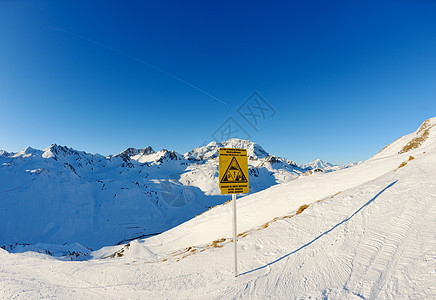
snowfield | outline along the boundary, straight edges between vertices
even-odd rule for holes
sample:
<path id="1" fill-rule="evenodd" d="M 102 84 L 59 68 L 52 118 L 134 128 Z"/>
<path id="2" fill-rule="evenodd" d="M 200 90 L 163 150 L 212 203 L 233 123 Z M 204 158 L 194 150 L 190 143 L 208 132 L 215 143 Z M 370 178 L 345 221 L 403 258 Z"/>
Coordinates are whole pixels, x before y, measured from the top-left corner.
<path id="1" fill-rule="evenodd" d="M 238 199 L 238 259 L 240 275 L 234 279 L 231 235 L 231 204 L 219 205 L 200 215 L 161 234 L 116 246 L 105 247 L 91 253 L 81 261 L 67 261 L 21 246 L 20 250 L 11 246 L 10 252 L 0 249 L 0 297 L 28 299 L 49 297 L 91 299 L 279 299 L 436 299 L 436 147 L 436 117 L 423 123 L 417 131 L 399 139 L 368 160 L 350 168 L 304 176 Z M 50 248 L 47 244 L 37 249 Z M 75 245 L 78 252 L 85 250 Z"/>
<path id="2" fill-rule="evenodd" d="M 184 222 L 202 213 L 211 207 L 225 202 L 226 198 L 220 194 L 218 186 L 218 148 L 223 147 L 239 147 L 248 149 L 249 161 L 250 192 L 254 193 L 274 185 L 289 181 L 307 172 L 311 172 L 312 167 L 302 167 L 286 159 L 271 155 L 255 143 L 245 140 L 231 139 L 222 143 L 213 142 L 204 147 L 196 148 L 182 155 L 176 152 L 163 149 L 156 153 L 150 146 L 143 149 L 129 148 L 119 154 L 106 157 L 96 154 L 92 154 L 53 144 L 45 150 L 33 149 L 29 147 L 17 153 L 0 152 L 0 229 L 0 246 L 14 247 L 15 244 L 64 244 L 79 243 L 86 247 L 94 249 L 160 233 Z M 332 171 L 332 165 L 327 163 L 326 172 Z M 322 161 L 318 169 L 324 170 Z"/>

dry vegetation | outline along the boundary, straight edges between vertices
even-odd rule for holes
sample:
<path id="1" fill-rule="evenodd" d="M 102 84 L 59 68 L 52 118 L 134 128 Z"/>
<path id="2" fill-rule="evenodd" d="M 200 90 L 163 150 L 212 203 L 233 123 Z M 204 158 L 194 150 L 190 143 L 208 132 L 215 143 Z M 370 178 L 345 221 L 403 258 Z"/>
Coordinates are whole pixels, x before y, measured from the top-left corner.
<path id="1" fill-rule="evenodd" d="M 407 161 L 403 162 L 398 166 L 398 169 L 404 167 L 406 164 L 407 166 Z"/>
<path id="2" fill-rule="evenodd" d="M 241 237 L 246 237 L 248 235 L 249 231 L 244 231 L 246 232 L 240 233 L 236 236 Z"/>
<path id="3" fill-rule="evenodd" d="M 296 213 L 296 215 L 300 214 L 301 213 L 310 206 L 308 205 L 303 205 L 301 206 L 300 206 Z"/>
<path id="4" fill-rule="evenodd" d="M 414 156 L 409 156 L 408 160 L 401 163 L 397 168 L 398 169 L 403 167 L 407 165 L 408 162 L 416 158 L 412 157 Z M 394 173 L 396 171 L 395 169 Z"/>
<path id="5" fill-rule="evenodd" d="M 117 258 L 125 256 L 124 255 L 124 251 L 128 249 L 129 249 L 130 245 L 130 243 L 127 243 L 126 245 L 121 248 L 121 249 L 110 255 L 102 258 L 103 259 L 110 258 L 114 258 L 118 257 Z"/>
<path id="6" fill-rule="evenodd" d="M 210 245 L 210 247 L 219 248 L 223 247 L 223 244 L 221 244 L 227 240 L 225 238 L 221 238 L 221 239 L 213 241 Z"/>
<path id="7" fill-rule="evenodd" d="M 222 239 L 215 240 L 209 244 L 201 246 L 189 247 L 171 253 L 168 257 L 164 258 L 154 261 L 148 261 L 145 263 L 156 262 L 165 262 L 169 260 L 169 259 L 173 259 L 177 262 L 187 257 L 196 253 L 205 251 L 211 248 L 221 248 L 227 244 L 233 242 L 233 239 L 220 238 Z M 248 230 L 237 235 L 239 238 L 243 238 L 252 233 L 261 230 L 268 228 L 270 224 L 280 220 L 291 218 L 301 213 L 309 207 L 310 205 L 303 204 L 305 205 L 300 206 L 297 211 L 293 214 L 287 215 L 280 217 L 276 217 L 272 220 L 258 227 Z M 130 242 L 123 247 L 123 248 L 111 255 L 103 258 L 113 258 L 120 257 L 124 256 L 123 252 L 130 247 Z M 332 199 L 342 192 L 339 192 L 331 196 L 316 201 L 313 203 L 318 203 L 328 199 Z"/>
<path id="8" fill-rule="evenodd" d="M 177 262 L 184 258 L 193 254 L 199 250 L 198 252 L 202 252 L 208 249 L 213 248 L 221 248 L 225 245 L 229 243 L 233 242 L 233 239 L 228 239 L 223 238 L 213 241 L 212 243 L 205 246 L 199 247 L 188 247 L 181 251 L 178 251 L 171 253 L 171 257 L 176 258 L 176 262 Z M 258 227 L 244 232 L 237 235 L 239 238 L 243 238 L 252 233 L 261 230 L 268 228 L 271 224 L 279 220 L 283 220 L 289 218 L 291 218 L 301 213 L 311 205 L 303 204 L 305 205 L 300 206 L 297 211 L 293 214 L 287 215 L 280 217 L 276 217 L 272 220 Z M 341 191 L 335 194 L 325 198 L 316 201 L 313 203 L 318 203 L 328 199 L 332 199 L 341 193 Z M 167 259 L 161 260 L 166 261 Z"/>
<path id="9" fill-rule="evenodd" d="M 417 148 L 422 145 L 423 142 L 427 139 L 429 135 L 429 130 L 435 125 L 430 125 L 430 121 L 426 120 L 421 126 L 417 132 L 417 136 L 408 142 L 398 153 L 401 154 Z"/>

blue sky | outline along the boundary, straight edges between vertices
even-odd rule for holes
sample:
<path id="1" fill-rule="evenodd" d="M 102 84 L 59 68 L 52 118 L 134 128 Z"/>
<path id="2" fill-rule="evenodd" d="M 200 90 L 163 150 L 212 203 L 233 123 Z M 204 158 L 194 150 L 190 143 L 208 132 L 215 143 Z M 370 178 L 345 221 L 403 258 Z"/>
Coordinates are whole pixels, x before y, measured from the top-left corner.
<path id="1" fill-rule="evenodd" d="M 426 119 L 436 115 L 436 1 L 254 1 L 48 1 L 0 1 L 0 149 L 15 152 L 29 146 L 42 149 L 54 143 L 93 153 L 116 154 L 129 147 L 169 148 L 182 153 L 213 139 L 213 134 L 227 125 L 230 116 L 241 127 L 233 134 L 242 138 L 247 134 L 271 153 L 302 163 L 319 158 L 337 163 L 365 160 L 398 137 L 413 131 Z M 262 116 L 247 98 L 256 90 L 270 109 Z M 243 118 L 237 111 L 244 104 L 241 111 L 250 107 L 256 115 L 257 126 L 252 117 Z"/>

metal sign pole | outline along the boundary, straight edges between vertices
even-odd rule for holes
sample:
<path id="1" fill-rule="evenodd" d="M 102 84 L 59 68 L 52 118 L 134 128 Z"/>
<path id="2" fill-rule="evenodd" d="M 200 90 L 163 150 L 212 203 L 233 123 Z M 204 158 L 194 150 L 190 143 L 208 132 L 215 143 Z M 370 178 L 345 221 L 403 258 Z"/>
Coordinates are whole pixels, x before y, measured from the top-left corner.
<path id="1" fill-rule="evenodd" d="M 236 278 L 238 276 L 237 265 L 237 226 L 236 219 L 237 221 L 236 214 L 236 194 L 232 194 L 233 210 L 233 233 L 234 251 L 234 274 Z"/>
<path id="2" fill-rule="evenodd" d="M 236 194 L 249 193 L 249 183 L 247 149 L 229 148 L 219 148 L 219 187 L 221 191 L 221 194 L 232 194 L 233 210 L 233 231 L 234 253 L 234 274 L 235 278 L 238 277 L 237 260 L 237 226 L 236 219 L 237 221 L 236 208 Z"/>

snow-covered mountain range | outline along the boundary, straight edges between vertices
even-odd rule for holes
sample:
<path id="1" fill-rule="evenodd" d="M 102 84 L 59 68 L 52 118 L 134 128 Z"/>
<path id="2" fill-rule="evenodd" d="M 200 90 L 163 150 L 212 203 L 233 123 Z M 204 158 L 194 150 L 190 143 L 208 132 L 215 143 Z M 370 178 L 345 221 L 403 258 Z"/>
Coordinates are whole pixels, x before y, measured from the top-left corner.
<path id="1" fill-rule="evenodd" d="M 339 165 L 333 164 L 329 162 L 325 162 L 320 159 L 316 159 L 315 161 L 308 163 L 300 165 L 301 168 L 320 172 L 329 172 L 338 170 L 346 168 L 357 165 L 359 163 L 350 163 L 346 165 Z"/>
<path id="2" fill-rule="evenodd" d="M 303 175 L 311 174 L 311 169 L 328 172 L 344 168 L 320 161 L 300 166 L 289 160 L 269 154 L 258 144 L 245 140 L 231 139 L 222 143 L 212 142 L 206 146 L 194 149 L 182 155 L 176 152 L 163 149 L 156 152 L 150 146 L 142 149 L 129 148 L 119 154 L 106 157 L 98 154 L 91 154 L 54 144 L 44 150 L 38 150 L 29 147 L 17 153 L 0 152 L 0 236 L 0 245 L 19 243 L 43 243 L 60 244 L 76 242 L 93 249 L 106 245 L 111 245 L 137 238 L 157 234 L 184 222 L 214 206 L 227 201 L 228 197 L 220 195 L 218 184 L 218 149 L 222 147 L 247 149 L 249 160 L 250 193 L 254 193 L 280 183 L 284 183 Z"/>
<path id="3" fill-rule="evenodd" d="M 238 251 L 238 278 L 233 276 L 232 206 L 227 203 L 216 206 L 200 215 L 161 234 L 99 249 L 93 252 L 78 244 L 56 245 L 9 245 L 0 250 L 0 297 L 8 299 L 20 298 L 24 299 L 46 297 L 92 299 L 349 299 L 434 299 L 436 294 L 435 280 L 436 210 L 436 117 L 426 121 L 414 132 L 396 140 L 367 161 L 353 167 L 331 172 L 315 172 L 310 176 L 299 176 L 292 180 L 237 199 Z M 1 200 L 1 232 L 15 229 L 9 224 L 26 223 L 26 215 L 16 215 L 17 221 L 4 222 L 7 211 L 14 212 L 17 208 L 12 201 Z M 48 226 L 47 235 L 58 230 L 56 223 L 46 219 Z M 33 212 L 37 214 L 46 209 L 35 204 Z M 116 203 L 122 216 L 127 210 L 120 203 Z M 193 152 L 213 155 L 213 151 L 205 149 Z M 88 260 L 81 262 L 65 262 L 72 258 Z M 37 178 L 33 169 L 29 169 L 29 178 Z M 82 208 L 83 202 L 76 201 L 74 208 Z M 27 189 L 18 187 L 14 190 L 25 194 Z M 139 152 L 130 151 L 132 155 L 144 155 Z M 71 223 L 72 231 L 78 224 Z M 123 162 L 137 164 L 128 160 Z M 21 198 L 15 198 L 17 204 Z"/>

